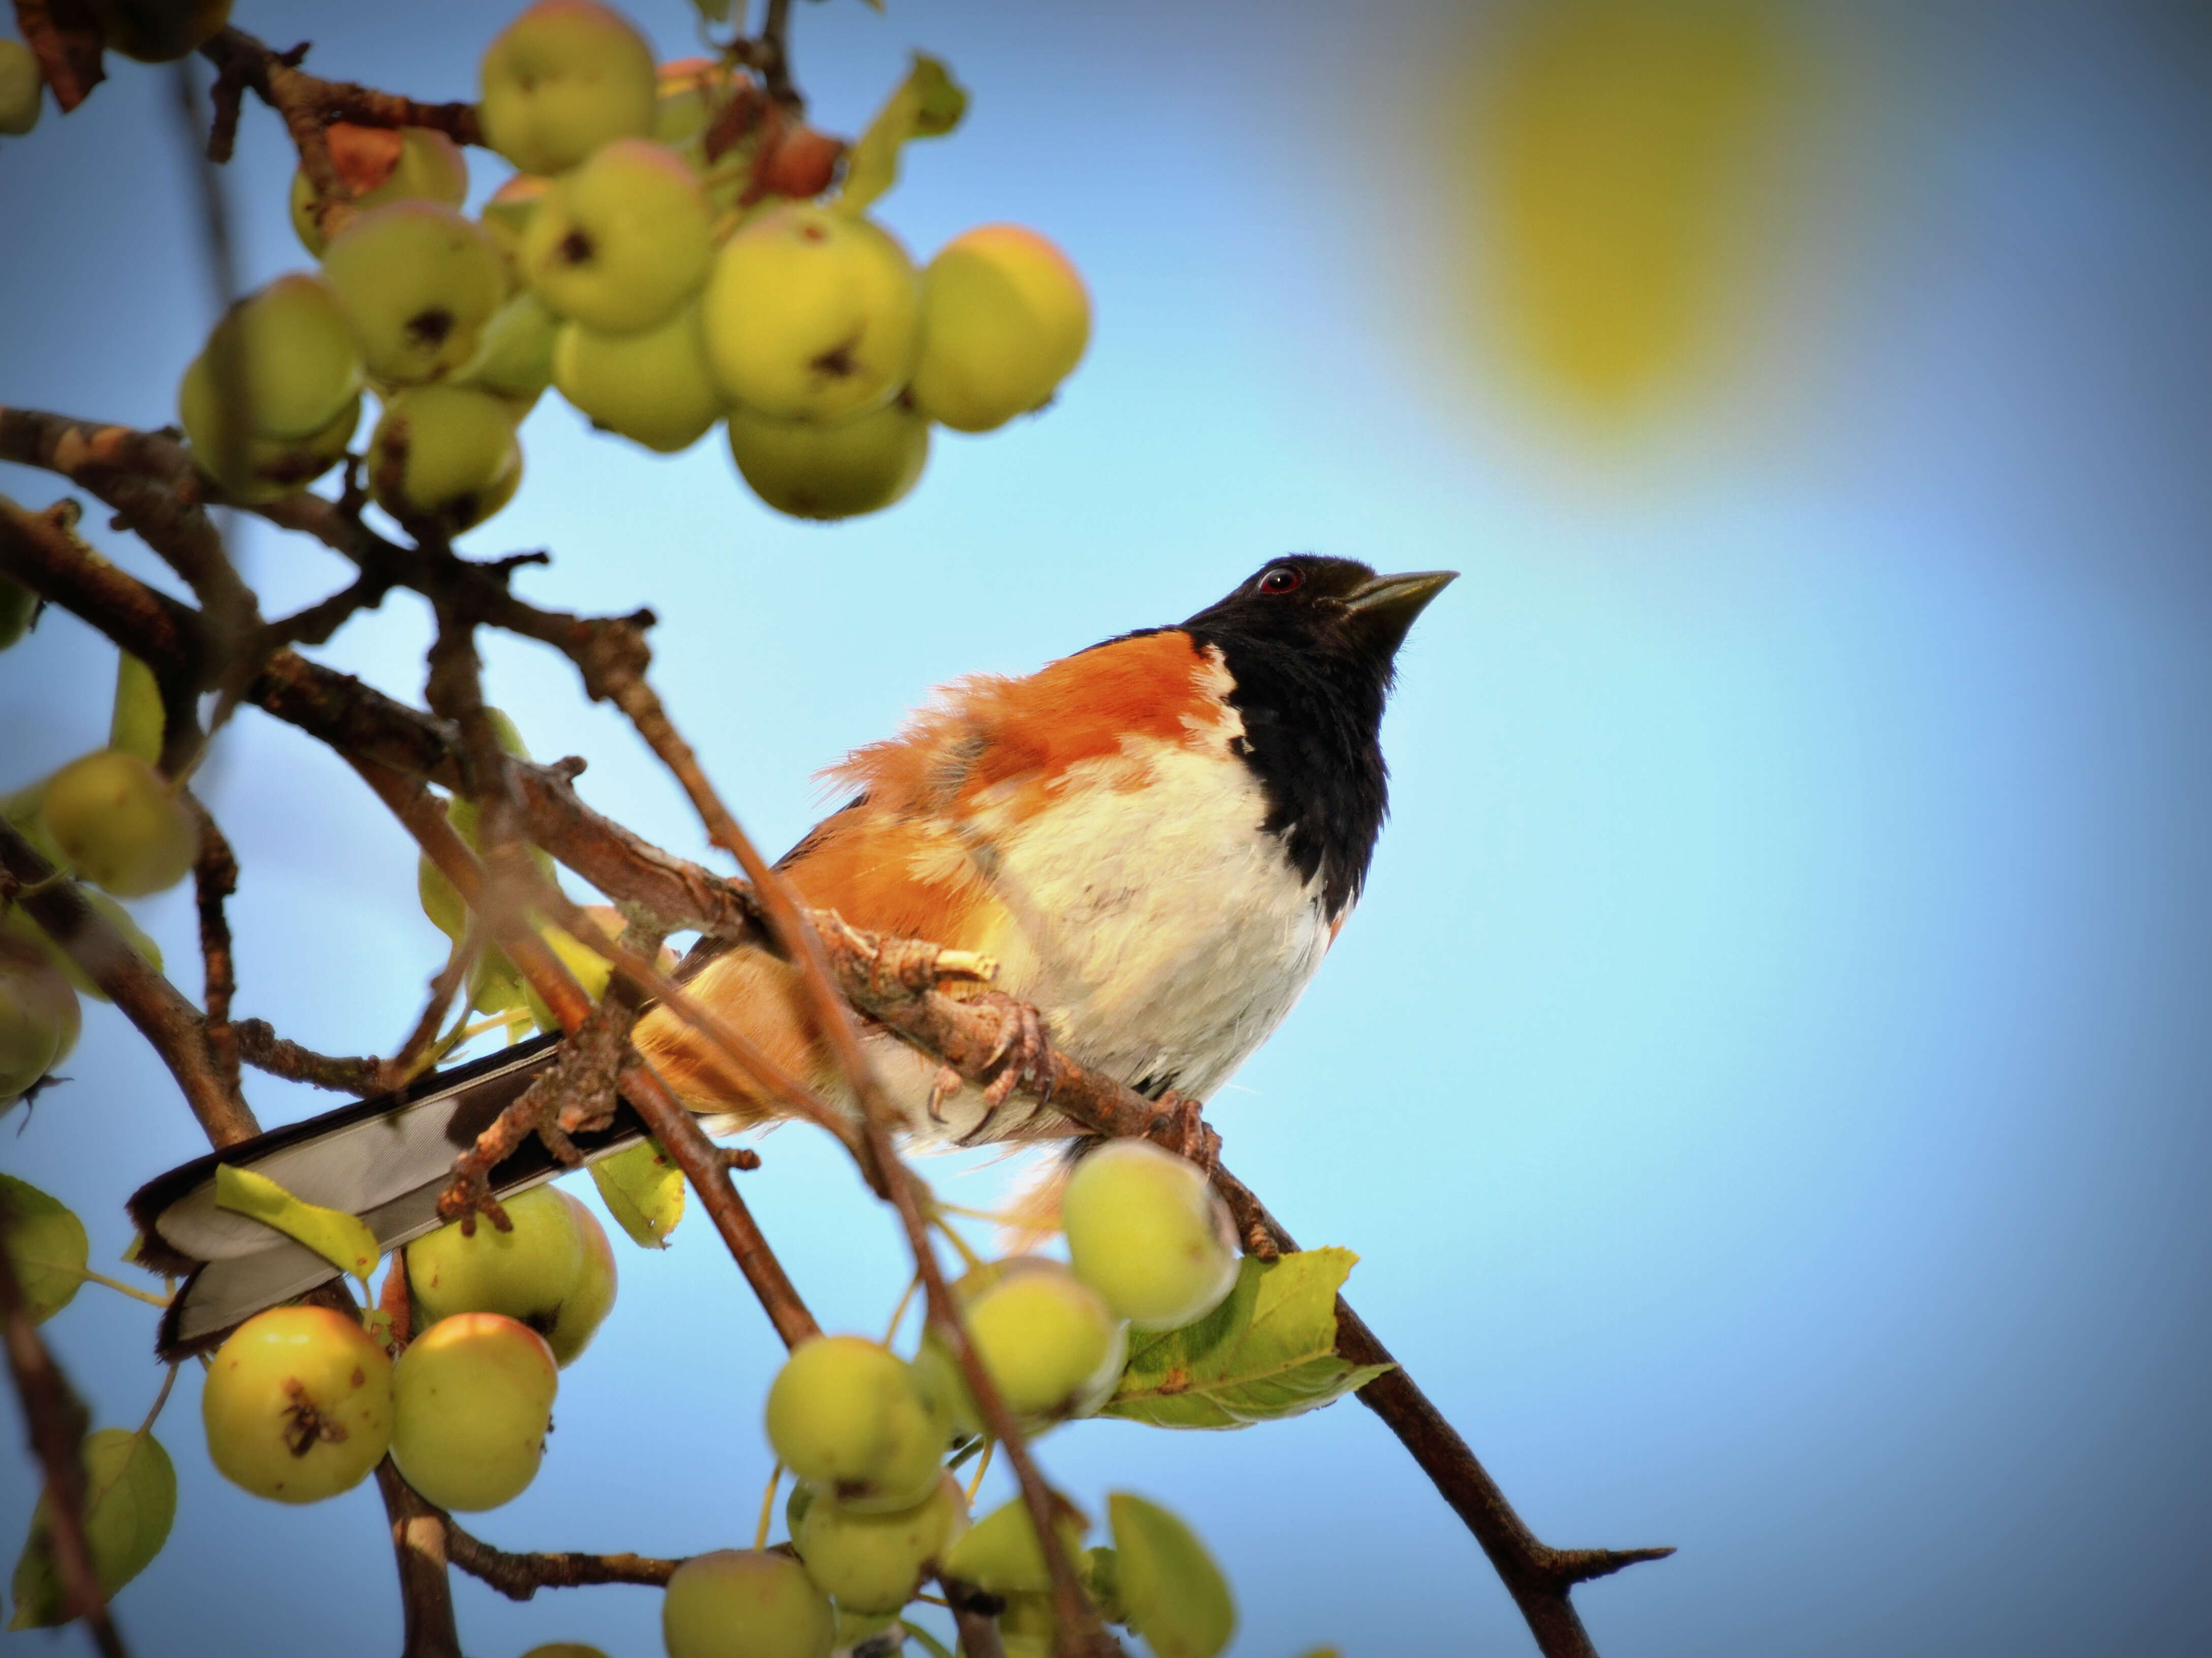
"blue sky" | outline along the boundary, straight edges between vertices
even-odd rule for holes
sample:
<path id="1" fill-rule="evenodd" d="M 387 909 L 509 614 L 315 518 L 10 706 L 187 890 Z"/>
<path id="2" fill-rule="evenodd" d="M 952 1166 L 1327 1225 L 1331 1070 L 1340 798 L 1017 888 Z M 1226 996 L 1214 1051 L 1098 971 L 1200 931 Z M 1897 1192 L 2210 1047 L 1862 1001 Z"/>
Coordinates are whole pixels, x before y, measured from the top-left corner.
<path id="1" fill-rule="evenodd" d="M 1607 1654 L 2189 1654 L 2212 1645 L 2194 1513 L 2208 1476 L 2207 981 L 2212 981 L 2207 424 L 2212 232 L 2202 208 L 2212 36 L 2180 6 L 1778 9 L 1793 92 L 1705 377 L 1625 428 L 1593 428 L 1482 327 L 1445 117 L 1491 95 L 1491 23 L 1437 8 L 799 7 L 797 66 L 823 125 L 856 131 L 916 46 L 942 54 L 975 94 L 969 126 L 914 154 L 882 216 L 920 256 L 973 222 L 1018 220 L 1061 241 L 1093 287 L 1091 355 L 1048 414 L 987 438 L 945 435 L 906 504 L 846 526 L 795 525 L 752 503 L 714 439 L 667 461 L 597 438 L 550 398 L 525 426 L 526 484 L 472 550 L 553 549 L 522 592 L 581 611 L 655 606 L 658 683 L 757 839 L 780 848 L 822 808 L 810 776 L 956 673 L 1025 670 L 1106 635 L 1186 615 L 1287 548 L 1466 573 L 1415 629 L 1386 731 L 1395 804 L 1363 906 L 1300 1009 L 1213 1104 L 1233 1164 L 1303 1240 L 1360 1252 L 1349 1291 L 1551 1542 L 1681 1547 L 1577 1599 Z M 1249 1658 L 1527 1649 L 1510 1606 L 1468 1538 L 1370 1415 L 1350 1403 L 1285 1425 L 1200 1438 L 1092 1424 L 1043 1442 L 1046 1466 L 1079 1499 L 1125 1485 L 1171 1503 L 1214 1544 L 1238 1589 Z M 125 64 L 79 114 L 0 146 L 0 399 L 154 424 L 210 316 L 166 78 Z M 623 1252 L 623 1295 L 597 1348 L 564 1376 L 553 1449 L 536 1486 L 475 1527 L 502 1546 L 681 1552 L 747 1541 L 769 1459 L 757 1416 L 777 1348 L 710 1232 L 694 1219 L 664 1255 Z M 240 846 L 240 1009 L 334 1052 L 395 1046 L 441 946 L 412 900 L 412 854 L 346 771 L 285 728 L 242 715 L 211 766 L 211 802 Z M 206 1465 L 189 1372 L 163 1421 L 185 1486 L 176 1536 L 117 1610 L 139 1652 L 391 1651 L 398 1619 L 374 1495 L 282 1510 L 227 1487 Z M 191 1121 L 119 1018 L 90 1009 L 72 1083 L 0 1134 L 0 1163 L 77 1206 L 105 1262 L 124 1247 L 123 1194 L 196 1148 Z M 794 1130 L 770 1137 L 746 1191 L 825 1324 L 877 1327 L 901 1287 L 895 1231 L 824 1145 Z M 272 39 L 316 39 L 315 68 L 433 97 L 465 96 L 501 7 L 240 4 L 236 21 Z M 490 684 L 538 755 L 582 754 L 592 800 L 682 853 L 706 850 L 675 789 L 542 650 L 498 644 Z M 58 616 L 0 661 L 0 785 L 29 780 L 102 739 L 111 653 Z M 655 1597 L 635 1588 L 550 1592 L 520 1607 L 459 1580 L 464 1642 L 483 1658 L 578 1637 L 623 1658 L 657 1651 Z M 136 1424 L 154 1393 L 149 1311 L 92 1287 L 47 1332 L 102 1423 Z M 252 109 L 232 179 L 251 278 L 295 267 L 280 131 Z M 395 597 L 324 657 L 416 700 L 424 613 Z M 275 612 L 343 583 L 334 559 L 248 527 L 240 555 Z M 193 986 L 189 899 L 137 907 Z M 0 1453 L 0 1546 L 33 1495 L 14 1451 Z M 948 1187 L 988 1196 L 1008 1170 L 936 1162 Z M 252 1078 L 264 1123 L 319 1102 Z M 668 56 L 685 46 L 679 7 L 639 10 Z M 0 467 L 0 489 L 43 505 L 52 482 Z"/>

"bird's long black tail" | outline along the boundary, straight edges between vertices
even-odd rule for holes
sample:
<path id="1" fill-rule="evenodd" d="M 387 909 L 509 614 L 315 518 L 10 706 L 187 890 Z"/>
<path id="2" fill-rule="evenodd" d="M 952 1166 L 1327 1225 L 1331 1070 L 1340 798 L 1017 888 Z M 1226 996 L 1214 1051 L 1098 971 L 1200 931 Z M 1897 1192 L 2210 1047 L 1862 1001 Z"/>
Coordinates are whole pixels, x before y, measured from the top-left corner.
<path id="1" fill-rule="evenodd" d="M 140 1188 L 127 1206 L 140 1233 L 138 1260 L 151 1269 L 186 1278 L 160 1326 L 160 1357 L 172 1361 L 212 1346 L 243 1320 L 340 1276 L 330 1261 L 254 1218 L 216 1206 L 216 1169 L 222 1165 L 253 1169 L 307 1202 L 357 1215 L 368 1224 L 382 1250 L 393 1249 L 440 1225 L 435 1199 L 451 1176 L 453 1163 L 550 1062 L 554 1038 L 535 1039 L 449 1071 L 430 1073 L 402 1090 L 281 1128 L 171 1170 Z M 534 1134 L 491 1172 L 492 1193 L 501 1198 L 543 1183 L 562 1169 Z M 587 1160 L 611 1154 L 646 1137 L 635 1112 L 623 1103 L 609 1127 L 572 1137 Z"/>

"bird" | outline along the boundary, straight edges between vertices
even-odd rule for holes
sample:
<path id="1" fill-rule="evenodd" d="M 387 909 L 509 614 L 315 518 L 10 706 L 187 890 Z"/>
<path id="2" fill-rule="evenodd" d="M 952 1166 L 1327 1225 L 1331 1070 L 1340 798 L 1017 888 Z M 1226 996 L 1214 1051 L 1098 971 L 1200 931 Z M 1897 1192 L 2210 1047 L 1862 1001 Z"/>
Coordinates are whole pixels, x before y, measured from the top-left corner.
<path id="1" fill-rule="evenodd" d="M 940 688 L 891 738 L 860 748 L 824 774 L 849 797 L 778 862 L 800 901 L 867 931 L 977 952 L 998 963 L 994 989 L 1036 1010 L 1045 1035 L 1071 1058 L 1150 1096 L 1206 1101 L 1282 1021 L 1317 969 L 1361 895 L 1388 808 L 1380 727 L 1401 649 L 1416 617 L 1457 574 L 1443 569 L 1384 575 L 1353 559 L 1301 553 L 1273 560 L 1182 623 L 1122 634 L 1019 677 L 978 674 Z M 263 1174 L 305 1201 L 360 1215 L 386 1251 L 432 1230 L 453 1161 L 552 1059 L 550 1035 L 198 1159 L 149 1181 L 130 1199 L 142 1265 L 185 1278 L 156 1338 L 165 1358 L 206 1350 L 246 1318 L 339 1275 L 319 1254 L 215 1200 L 218 1164 Z M 878 1029 L 863 1038 L 911 1145 L 1085 1144 L 1080 1130 L 1029 1094 L 947 1083 L 937 1062 Z M 793 1074 L 854 1109 L 804 1008 L 795 969 L 763 950 L 694 948 L 679 973 L 686 990 Z M 666 1006 L 652 1006 L 632 1032 L 637 1052 L 713 1133 L 733 1133 L 776 1118 L 776 1102 L 744 1090 L 694 1029 Z M 493 1196 L 511 1195 L 564 1171 L 534 1135 L 490 1173 Z M 572 1137 L 587 1161 L 642 1139 L 643 1125 L 624 1103 L 607 1126 Z"/>

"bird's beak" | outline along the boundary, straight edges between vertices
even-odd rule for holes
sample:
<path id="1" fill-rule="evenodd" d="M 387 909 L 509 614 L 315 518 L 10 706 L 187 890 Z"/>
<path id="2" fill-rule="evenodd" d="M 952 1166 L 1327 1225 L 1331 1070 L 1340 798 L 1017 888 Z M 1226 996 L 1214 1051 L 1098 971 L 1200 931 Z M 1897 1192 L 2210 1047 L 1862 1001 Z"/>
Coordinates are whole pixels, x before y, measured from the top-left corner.
<path id="1" fill-rule="evenodd" d="M 1394 628 L 1401 639 L 1421 610 L 1460 574 L 1453 571 L 1431 571 L 1376 576 L 1353 592 L 1345 601 L 1348 609 L 1365 621 Z"/>

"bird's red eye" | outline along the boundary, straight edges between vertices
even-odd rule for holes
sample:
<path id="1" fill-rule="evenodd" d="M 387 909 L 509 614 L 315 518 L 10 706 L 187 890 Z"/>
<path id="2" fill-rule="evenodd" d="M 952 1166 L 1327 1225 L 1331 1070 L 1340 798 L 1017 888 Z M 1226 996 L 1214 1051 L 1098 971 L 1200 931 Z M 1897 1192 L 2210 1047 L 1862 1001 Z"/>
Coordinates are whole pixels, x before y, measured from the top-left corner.
<path id="1" fill-rule="evenodd" d="M 1291 592 L 1302 586 L 1302 574 L 1293 567 L 1279 566 L 1270 568 L 1261 576 L 1257 584 L 1258 592 L 1278 595 Z"/>

